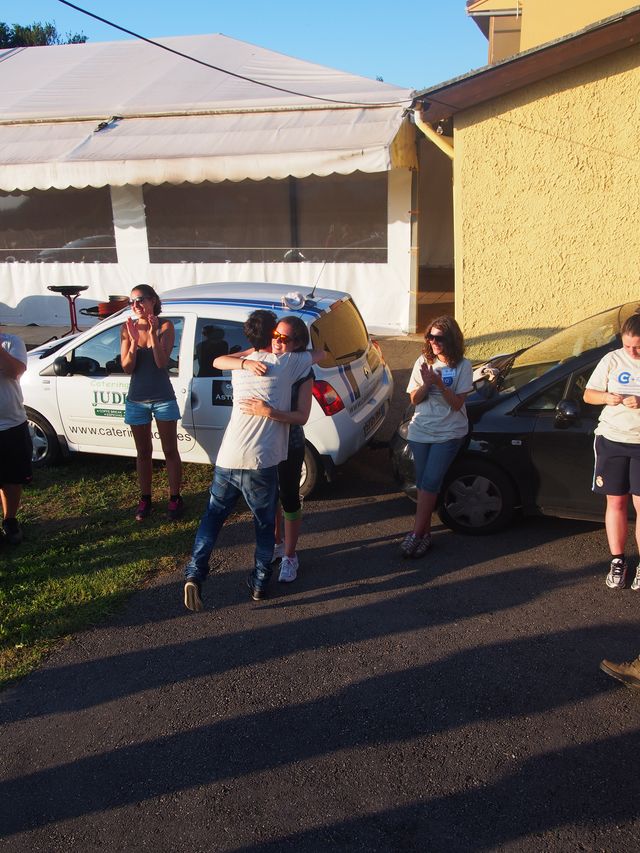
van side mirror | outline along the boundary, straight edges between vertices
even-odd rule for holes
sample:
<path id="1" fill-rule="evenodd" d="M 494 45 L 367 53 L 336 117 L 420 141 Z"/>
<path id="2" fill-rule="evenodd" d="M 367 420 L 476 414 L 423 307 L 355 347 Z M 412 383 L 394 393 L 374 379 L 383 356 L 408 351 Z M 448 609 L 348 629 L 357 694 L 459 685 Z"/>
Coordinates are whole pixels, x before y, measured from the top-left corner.
<path id="1" fill-rule="evenodd" d="M 568 399 L 562 399 L 557 405 L 555 411 L 555 425 L 557 428 L 564 429 L 578 422 L 580 418 L 581 412 L 579 405 L 576 401 Z"/>
<path id="2" fill-rule="evenodd" d="M 66 357 L 62 356 L 55 359 L 53 363 L 53 371 L 56 376 L 65 376 L 70 375 L 71 371 L 71 365 Z"/>

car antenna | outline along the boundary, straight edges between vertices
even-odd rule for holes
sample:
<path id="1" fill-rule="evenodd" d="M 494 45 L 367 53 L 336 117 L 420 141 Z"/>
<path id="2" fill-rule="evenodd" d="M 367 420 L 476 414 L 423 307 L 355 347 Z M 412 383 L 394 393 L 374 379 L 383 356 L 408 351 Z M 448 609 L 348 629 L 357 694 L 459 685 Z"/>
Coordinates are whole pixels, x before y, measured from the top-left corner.
<path id="1" fill-rule="evenodd" d="M 324 269 L 326 265 L 326 259 L 323 263 L 320 271 L 313 286 L 311 293 L 305 298 L 310 299 L 313 298 L 320 279 L 323 273 Z"/>

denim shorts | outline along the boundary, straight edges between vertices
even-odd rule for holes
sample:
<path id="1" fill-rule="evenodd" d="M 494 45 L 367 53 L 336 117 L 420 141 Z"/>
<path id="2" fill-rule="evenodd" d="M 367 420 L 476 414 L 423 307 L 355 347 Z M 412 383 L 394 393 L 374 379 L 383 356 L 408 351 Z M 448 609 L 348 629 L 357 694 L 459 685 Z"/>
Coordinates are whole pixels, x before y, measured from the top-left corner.
<path id="1" fill-rule="evenodd" d="M 124 420 L 127 425 L 143 425 L 151 423 L 152 417 L 157 421 L 176 421 L 180 419 L 180 412 L 176 400 L 174 399 L 166 401 L 152 402 L 138 402 L 127 399 L 125 406 L 125 415 Z"/>
<path id="2" fill-rule="evenodd" d="M 460 437 L 459 439 L 452 439 L 439 443 L 433 443 L 409 441 L 414 458 L 417 489 L 435 494 L 439 492 L 446 473 L 465 439 Z"/>

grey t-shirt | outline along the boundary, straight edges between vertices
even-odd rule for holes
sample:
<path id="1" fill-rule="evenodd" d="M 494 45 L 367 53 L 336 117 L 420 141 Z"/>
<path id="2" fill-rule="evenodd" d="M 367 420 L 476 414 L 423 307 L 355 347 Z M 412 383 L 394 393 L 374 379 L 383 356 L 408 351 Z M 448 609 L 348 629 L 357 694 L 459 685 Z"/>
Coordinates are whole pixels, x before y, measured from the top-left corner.
<path id="1" fill-rule="evenodd" d="M 267 352 L 259 351 L 251 354 L 248 358 L 265 362 L 268 366 L 267 374 L 256 376 L 249 370 L 233 370 L 232 377 L 234 403 L 231 418 L 227 427 L 215 464 L 223 468 L 256 470 L 276 465 L 288 456 L 288 425 L 271 419 L 243 414 L 237 404 L 240 400 L 255 397 L 263 400 L 280 411 L 291 411 L 291 389 L 294 382 L 309 372 L 312 361 L 311 352 L 287 353 L 280 356 Z"/>

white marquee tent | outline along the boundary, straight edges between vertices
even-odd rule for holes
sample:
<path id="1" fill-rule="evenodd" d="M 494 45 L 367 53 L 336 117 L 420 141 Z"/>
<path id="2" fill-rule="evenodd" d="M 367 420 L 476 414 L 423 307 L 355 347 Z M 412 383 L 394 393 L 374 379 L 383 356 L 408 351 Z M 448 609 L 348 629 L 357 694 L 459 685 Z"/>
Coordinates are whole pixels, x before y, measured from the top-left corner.
<path id="1" fill-rule="evenodd" d="M 389 186 L 389 263 L 382 265 L 396 285 L 408 290 L 407 267 L 392 269 L 395 244 L 398 258 L 406 252 L 407 227 L 398 232 L 398 210 L 411 207 L 407 195 L 409 169 L 416 164 L 413 132 L 406 111 L 411 102 L 411 91 L 306 62 L 219 35 L 164 38 L 159 46 L 141 41 L 22 48 L 0 51 L 0 191 L 6 194 L 21 191 L 110 186 L 119 263 L 98 271 L 96 264 L 66 264 L 43 265 L 0 263 L 0 320 L 11 314 L 27 296 L 47 291 L 43 284 L 82 281 L 91 285 L 90 295 L 97 299 L 117 285 L 120 292 L 142 276 L 149 281 L 148 255 L 144 255 L 144 234 L 133 239 L 126 229 L 144 230 L 144 206 L 132 188 L 149 185 L 253 180 L 397 171 Z M 154 281 L 161 287 L 222 279 L 215 264 L 186 264 L 177 271 L 154 267 Z M 223 277 L 289 280 L 301 274 L 301 267 L 252 270 L 245 265 L 226 265 Z M 323 278 L 322 285 L 345 290 L 342 271 L 335 269 Z M 391 326 L 407 325 L 396 293 L 388 306 L 395 305 Z M 371 323 L 373 310 L 359 302 Z M 366 272 L 351 269 L 352 281 Z"/>

